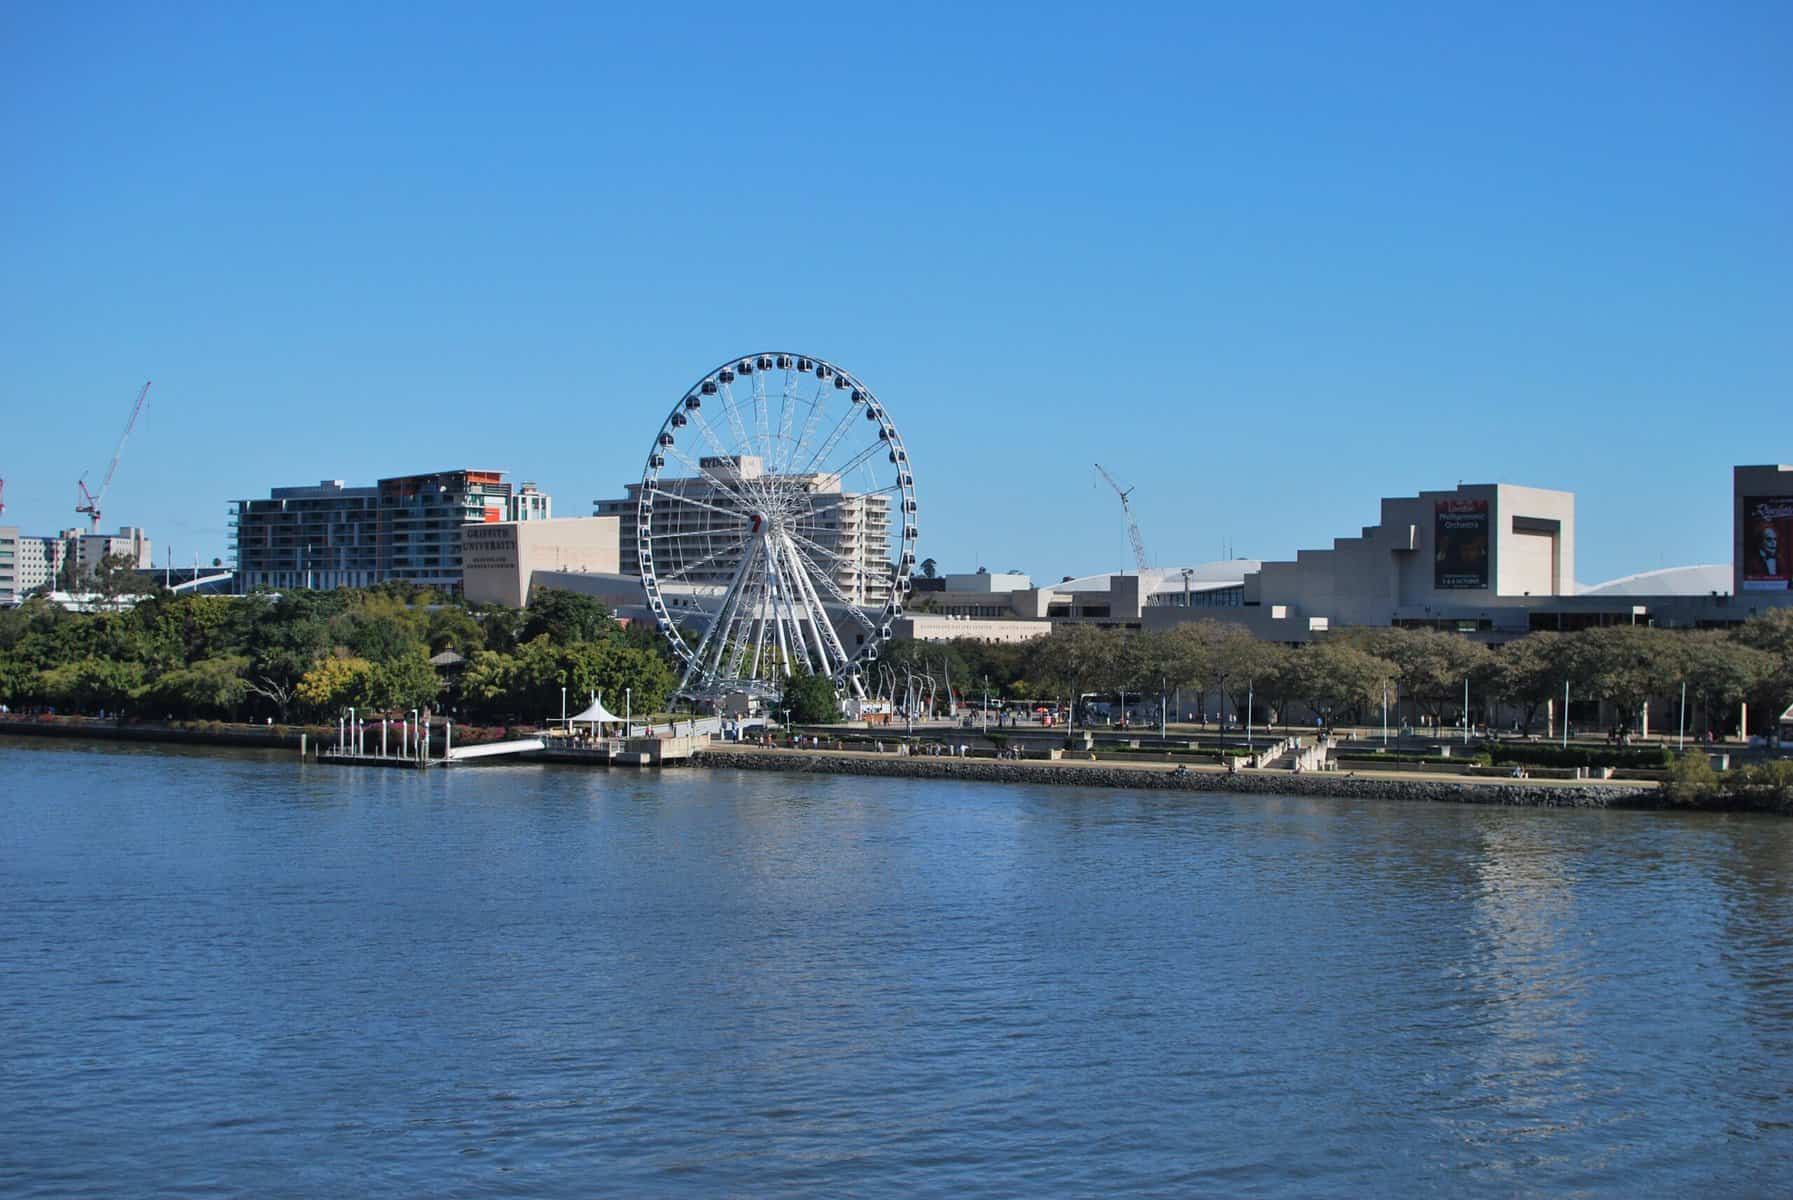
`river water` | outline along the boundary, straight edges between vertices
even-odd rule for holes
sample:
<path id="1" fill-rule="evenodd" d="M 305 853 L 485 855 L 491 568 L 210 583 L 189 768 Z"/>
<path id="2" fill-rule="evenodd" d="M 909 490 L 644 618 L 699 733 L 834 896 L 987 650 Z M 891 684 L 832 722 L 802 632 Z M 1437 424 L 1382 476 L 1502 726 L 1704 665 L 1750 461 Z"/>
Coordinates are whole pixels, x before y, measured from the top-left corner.
<path id="1" fill-rule="evenodd" d="M 1793 822 L 1763 818 L 1550 811 L 687 771 L 646 774 L 525 765 L 424 773 L 301 766 L 288 756 L 3 740 L 0 759 L 0 1194 L 73 1196 L 1327 1195 L 1785 1195 L 1793 1185 Z"/>

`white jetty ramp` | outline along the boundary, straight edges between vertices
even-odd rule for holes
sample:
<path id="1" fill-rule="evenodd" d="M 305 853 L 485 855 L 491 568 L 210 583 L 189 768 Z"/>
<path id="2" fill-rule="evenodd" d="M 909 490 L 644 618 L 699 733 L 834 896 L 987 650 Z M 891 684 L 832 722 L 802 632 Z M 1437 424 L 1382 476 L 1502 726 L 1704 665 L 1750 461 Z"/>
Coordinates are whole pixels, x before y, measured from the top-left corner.
<path id="1" fill-rule="evenodd" d="M 446 758 L 451 762 L 456 762 L 541 751 L 545 749 L 545 742 L 538 737 L 456 747 L 448 751 Z"/>

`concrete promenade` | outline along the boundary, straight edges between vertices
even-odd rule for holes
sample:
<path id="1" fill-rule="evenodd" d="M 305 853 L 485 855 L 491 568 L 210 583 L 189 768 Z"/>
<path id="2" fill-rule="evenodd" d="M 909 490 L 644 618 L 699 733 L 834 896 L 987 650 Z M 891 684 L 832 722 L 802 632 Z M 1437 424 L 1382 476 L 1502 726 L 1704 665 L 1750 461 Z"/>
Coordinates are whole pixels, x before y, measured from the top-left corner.
<path id="1" fill-rule="evenodd" d="M 693 765 L 702 767 L 915 778 L 958 779 L 993 782 L 1139 789 L 1397 799 L 1538 807 L 1653 808 L 1663 805 L 1659 787 L 1648 780 L 1620 783 L 1535 779 L 1520 780 L 1435 773 L 1357 771 L 1293 772 L 1285 770 L 1244 768 L 1232 773 L 1219 766 L 1076 760 L 1043 760 L 915 756 L 848 750 L 805 750 L 715 744 L 694 757 Z"/>

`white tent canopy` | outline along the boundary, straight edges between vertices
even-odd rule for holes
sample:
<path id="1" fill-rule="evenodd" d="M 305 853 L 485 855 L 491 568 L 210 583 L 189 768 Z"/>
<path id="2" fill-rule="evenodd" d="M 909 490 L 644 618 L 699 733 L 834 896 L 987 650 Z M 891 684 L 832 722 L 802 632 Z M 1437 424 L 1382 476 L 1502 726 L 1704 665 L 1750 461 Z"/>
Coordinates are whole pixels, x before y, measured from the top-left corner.
<path id="1" fill-rule="evenodd" d="M 587 723 L 598 724 L 607 723 L 624 724 L 624 718 L 608 711 L 602 704 L 601 700 L 595 696 L 590 706 L 583 711 L 568 718 L 569 723 Z"/>

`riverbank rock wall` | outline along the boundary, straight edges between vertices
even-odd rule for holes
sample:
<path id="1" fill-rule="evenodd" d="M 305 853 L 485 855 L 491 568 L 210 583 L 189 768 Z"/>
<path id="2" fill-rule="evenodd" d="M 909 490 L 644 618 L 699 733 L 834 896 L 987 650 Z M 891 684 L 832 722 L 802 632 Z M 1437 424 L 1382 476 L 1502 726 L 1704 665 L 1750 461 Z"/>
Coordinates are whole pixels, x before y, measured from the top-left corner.
<path id="1" fill-rule="evenodd" d="M 1336 773 L 1234 773 L 1193 772 L 1186 774 L 1124 767 L 1078 766 L 970 759 L 848 756 L 819 752 L 769 753 L 712 748 L 696 755 L 691 764 L 702 767 L 915 778 L 1213 793 L 1269 794 L 1537 807 L 1617 808 L 1660 807 L 1658 789 L 1621 786 L 1553 786 L 1516 782 L 1467 783 L 1449 780 L 1364 779 Z"/>

